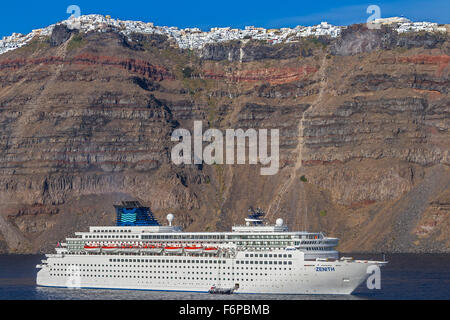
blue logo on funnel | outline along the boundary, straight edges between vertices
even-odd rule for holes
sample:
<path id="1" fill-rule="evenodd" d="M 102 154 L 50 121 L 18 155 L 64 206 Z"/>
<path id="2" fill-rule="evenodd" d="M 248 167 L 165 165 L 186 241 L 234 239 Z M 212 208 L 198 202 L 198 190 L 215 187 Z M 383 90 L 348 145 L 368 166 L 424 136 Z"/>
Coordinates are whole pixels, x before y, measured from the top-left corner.
<path id="1" fill-rule="evenodd" d="M 136 212 L 135 214 L 136 208 L 128 210 L 124 208 L 122 212 L 121 219 L 122 222 L 125 223 L 134 223 L 136 220 Z"/>

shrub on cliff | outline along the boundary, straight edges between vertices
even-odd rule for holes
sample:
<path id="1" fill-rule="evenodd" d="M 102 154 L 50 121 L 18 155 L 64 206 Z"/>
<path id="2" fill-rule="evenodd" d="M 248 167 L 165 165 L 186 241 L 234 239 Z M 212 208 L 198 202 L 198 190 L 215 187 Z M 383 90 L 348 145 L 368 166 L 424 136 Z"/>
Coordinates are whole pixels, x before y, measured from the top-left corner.
<path id="1" fill-rule="evenodd" d="M 71 39 L 68 44 L 67 46 L 67 50 L 70 51 L 82 46 L 84 44 L 84 40 L 82 36 L 79 34 L 75 34 Z"/>
<path id="2" fill-rule="evenodd" d="M 190 78 L 192 75 L 194 70 L 190 67 L 186 67 L 182 69 L 183 77 L 186 78 Z"/>

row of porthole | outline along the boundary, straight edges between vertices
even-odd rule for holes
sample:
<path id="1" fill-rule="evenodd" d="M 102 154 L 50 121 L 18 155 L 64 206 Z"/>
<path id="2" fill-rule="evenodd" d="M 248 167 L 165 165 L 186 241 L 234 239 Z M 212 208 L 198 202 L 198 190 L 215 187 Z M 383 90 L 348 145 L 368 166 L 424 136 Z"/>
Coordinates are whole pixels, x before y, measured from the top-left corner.
<path id="1" fill-rule="evenodd" d="M 64 272 L 74 274 L 82 272 L 89 272 L 89 271 L 98 273 L 111 272 L 118 272 L 121 270 L 87 270 L 83 269 L 79 270 L 68 268 L 69 269 L 59 268 L 54 268 L 49 270 L 49 272 L 56 271 Z M 135 272 L 142 273 L 152 273 L 152 271 L 146 270 L 145 271 L 139 270 L 123 270 L 120 272 L 125 272 L 130 273 L 132 272 L 137 273 Z M 235 273 L 233 272 L 229 272 L 227 273 L 225 272 L 222 274 L 235 275 Z M 267 276 L 268 274 L 259 273 L 260 276 Z M 178 272 L 167 271 L 167 273 L 174 273 L 178 274 Z M 236 272 L 236 275 L 239 276 L 240 272 Z M 160 273 L 160 271 L 154 271 L 154 273 Z M 258 274 L 256 271 L 255 273 L 256 277 Z M 251 276 L 253 276 L 253 273 L 250 273 Z M 204 274 L 201 271 L 200 274 Z M 209 274 L 213 274 L 211 271 Z M 243 271 L 241 275 L 244 275 Z M 246 276 L 249 273 L 245 273 Z M 284 273 L 286 274 L 284 275 L 290 275 L 288 274 Z M 207 272 L 204 273 L 205 274 L 207 274 Z M 199 274 L 199 272 L 196 273 Z"/>
<path id="2" fill-rule="evenodd" d="M 98 275 L 87 275 L 87 277 L 104 278 L 131 278 L 146 279 L 150 278 L 151 279 L 155 279 L 176 280 L 186 280 L 185 276 L 183 279 L 175 277 L 163 277 L 165 276 L 157 277 L 155 276 L 154 278 L 150 276 L 143 277 L 137 276 L 118 276 Z M 194 278 L 193 280 L 212 281 L 210 280 L 221 281 L 233 281 L 233 279 L 228 278 L 224 278 L 217 280 L 217 278 L 204 278 L 206 279 L 200 278 Z M 61 277 L 68 277 L 68 275 L 58 274 L 50 274 L 50 276 Z M 236 281 L 254 281 L 254 279 L 236 279 Z M 189 276 L 188 278 L 187 276 L 187 280 L 190 280 Z M 81 278 L 84 275 L 80 275 Z"/>
<path id="3" fill-rule="evenodd" d="M 153 279 L 153 277 L 147 277 L 149 276 L 144 277 L 136 276 L 112 276 L 104 275 L 100 276 L 92 275 L 88 275 L 88 277 L 103 278 L 132 278 L 145 279 L 149 279 L 147 278 Z M 181 279 L 177 279 L 177 277 L 165 277 L 161 276 L 160 278 L 159 276 L 154 278 L 155 279 L 176 280 L 186 280 L 185 278 Z M 197 278 L 194 280 L 203 280 L 201 281 L 215 280 L 217 281 L 217 278 L 204 278 L 206 279 L 201 278 Z M 254 281 L 254 279 L 247 279 L 243 278 L 243 279 L 238 278 L 234 280 L 237 281 Z M 227 278 L 222 278 L 224 279 L 219 279 L 218 281 L 233 281 L 233 279 Z M 67 277 L 67 275 L 57 274 L 50 274 L 50 276 L 56 276 Z M 269 281 L 274 281 L 276 280 L 269 279 L 264 279 L 262 280 Z M 191 280 L 189 278 L 189 276 L 187 280 Z M 278 282 L 280 280 L 278 279 L 277 279 Z"/>

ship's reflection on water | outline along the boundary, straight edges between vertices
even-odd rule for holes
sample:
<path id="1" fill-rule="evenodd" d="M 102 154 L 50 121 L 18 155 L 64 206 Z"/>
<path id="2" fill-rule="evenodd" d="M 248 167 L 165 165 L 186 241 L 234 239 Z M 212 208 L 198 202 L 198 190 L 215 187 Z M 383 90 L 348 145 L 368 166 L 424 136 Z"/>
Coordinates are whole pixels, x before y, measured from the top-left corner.
<path id="1" fill-rule="evenodd" d="M 364 297 L 353 295 L 293 295 L 237 294 L 224 295 L 204 293 L 178 292 L 146 291 L 142 290 L 115 290 L 93 289 L 59 288 L 35 287 L 36 295 L 41 299 L 73 299 L 90 300 L 94 299 L 123 300 L 354 300 L 367 299 Z"/>

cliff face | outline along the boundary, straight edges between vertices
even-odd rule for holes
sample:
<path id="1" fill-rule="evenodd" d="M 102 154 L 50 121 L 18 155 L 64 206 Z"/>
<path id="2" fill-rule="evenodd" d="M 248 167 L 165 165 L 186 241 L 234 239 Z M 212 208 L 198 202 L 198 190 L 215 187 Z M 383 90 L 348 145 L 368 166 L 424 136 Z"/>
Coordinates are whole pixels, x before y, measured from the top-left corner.
<path id="1" fill-rule="evenodd" d="M 305 39 L 297 43 L 274 45 L 252 41 L 209 45 L 197 52 L 182 52 L 164 37 L 133 35 L 127 38 L 112 32 L 82 34 L 56 27 L 49 40 L 34 40 L 26 46 L 0 55 L 0 200 L 0 252 L 33 252 L 48 250 L 67 235 L 97 224 L 111 224 L 114 220 L 113 203 L 123 199 L 138 199 L 149 205 L 161 221 L 168 212 L 174 212 L 178 223 L 188 230 L 226 230 L 244 218 L 250 205 L 266 208 L 268 221 L 281 217 L 294 229 L 321 231 L 341 239 L 340 249 L 346 251 L 449 251 L 449 187 L 450 183 L 449 156 L 449 41 L 447 35 L 419 34 L 399 35 L 388 30 L 368 30 L 354 25 L 338 39 Z M 259 166 L 241 165 L 173 165 L 170 160 L 172 130 L 179 128 L 193 129 L 194 120 L 203 120 L 203 128 L 280 128 L 280 171 L 274 176 L 261 176 Z"/>

